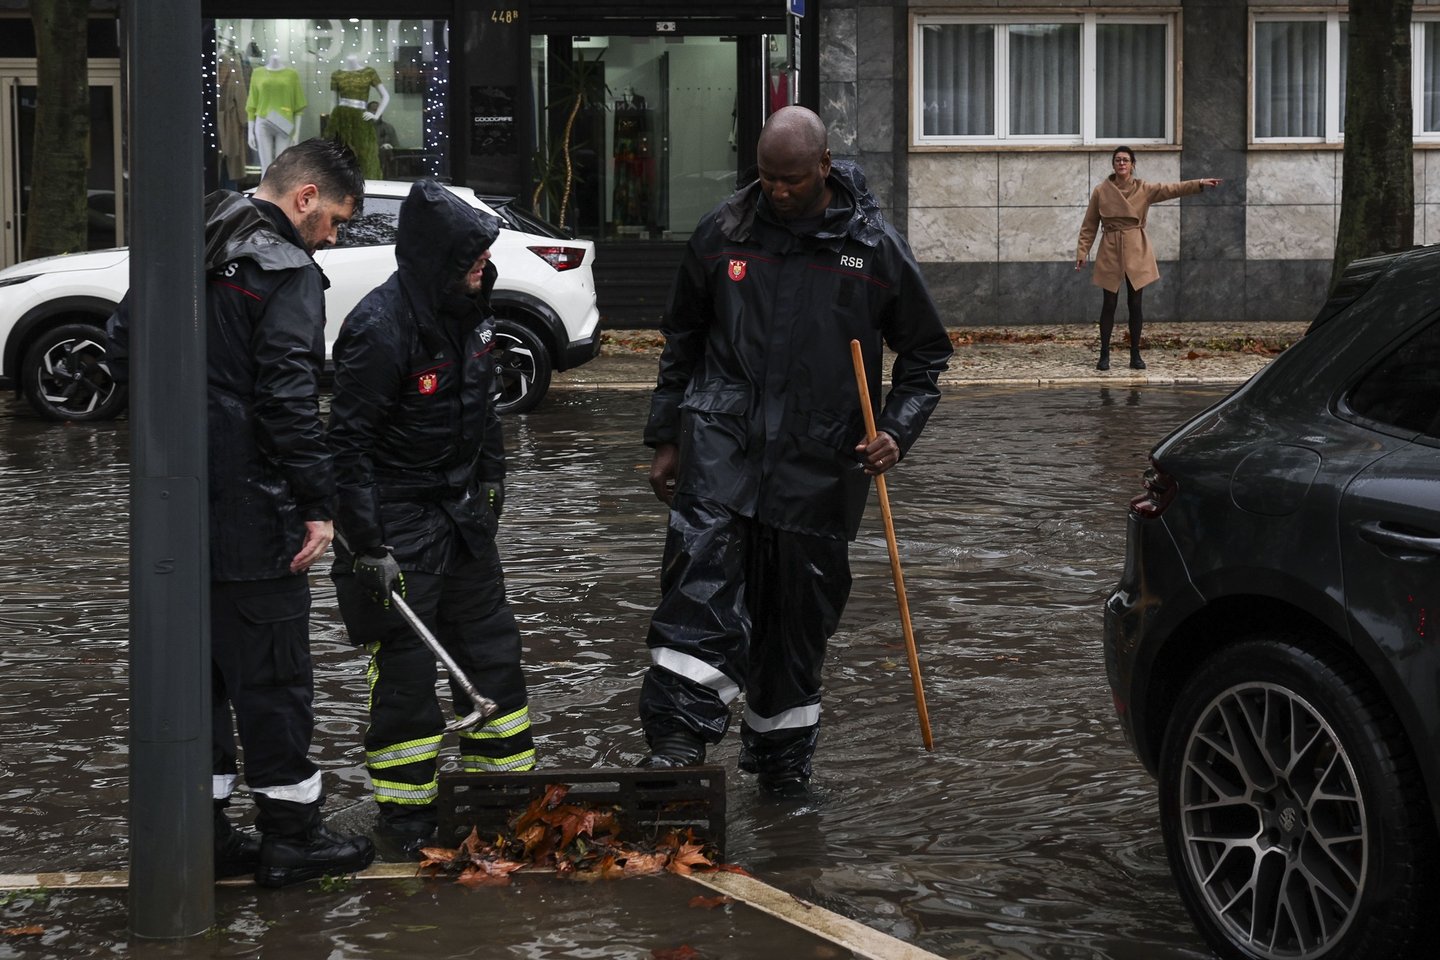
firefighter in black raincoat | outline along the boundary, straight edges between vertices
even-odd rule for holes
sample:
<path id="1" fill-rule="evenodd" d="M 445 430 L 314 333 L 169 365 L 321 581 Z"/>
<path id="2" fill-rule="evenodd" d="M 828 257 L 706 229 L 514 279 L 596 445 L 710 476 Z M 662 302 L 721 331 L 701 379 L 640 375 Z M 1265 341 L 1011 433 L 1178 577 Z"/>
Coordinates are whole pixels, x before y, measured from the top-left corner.
<path id="1" fill-rule="evenodd" d="M 335 458 L 340 504 L 334 575 L 339 603 L 350 638 L 370 652 L 370 725 L 365 738 L 366 763 L 381 816 L 380 836 L 410 855 L 431 839 L 437 823 L 437 761 L 445 720 L 434 691 L 437 666 L 433 655 L 388 602 L 392 589 L 401 593 L 481 692 L 501 708 L 481 728 L 460 732 L 462 767 L 472 773 L 531 769 L 535 761 L 517 625 L 505 598 L 502 569 L 494 538 L 503 501 L 504 464 L 503 437 L 495 406 L 494 328 L 488 300 L 497 275 L 488 250 L 501 229 L 498 219 L 473 207 L 433 180 L 417 181 L 401 206 L 396 247 L 397 271 L 351 310 L 334 345 L 335 382 L 328 436 Z M 472 710 L 469 698 L 452 682 L 453 706 L 461 716 Z"/>
<path id="2" fill-rule="evenodd" d="M 860 172 L 849 164 L 831 162 L 822 121 L 805 107 L 787 107 L 770 117 L 759 141 L 759 180 L 739 190 L 702 219 L 689 242 L 664 323 L 665 345 L 644 439 L 655 451 L 650 483 L 671 508 L 659 603 L 647 635 L 652 661 L 642 687 L 638 710 L 652 752 L 641 765 L 663 767 L 702 763 L 706 744 L 720 741 L 729 724 L 729 703 L 744 691 L 741 768 L 757 774 L 762 791 L 787 797 L 806 793 L 818 734 L 822 663 L 849 594 L 848 543 L 857 533 L 872 476 L 891 468 L 910 449 L 939 399 L 937 381 L 953 349 L 909 247 L 884 220 Z M 867 444 L 848 344 L 860 340 L 877 407 L 883 342 L 896 352 L 891 388 L 877 419 L 878 437 Z"/>
<path id="3" fill-rule="evenodd" d="M 324 359 L 325 278 L 310 254 L 335 240 L 338 225 L 352 217 L 365 186 L 354 153 L 336 142 L 316 138 L 288 148 L 271 164 L 252 199 L 226 190 L 207 195 L 205 232 L 209 559 L 212 680 L 212 789 L 215 802 L 215 861 L 217 876 L 254 871 L 257 882 L 272 887 L 363 869 L 375 856 L 369 838 L 335 835 L 321 821 L 323 791 L 320 772 L 308 755 L 313 733 L 313 673 L 309 642 L 310 589 L 307 572 L 331 545 L 336 484 L 319 411 L 319 379 Z M 261 841 L 232 827 L 225 812 L 238 777 L 236 731 L 245 756 L 245 779 L 256 806 Z M 132 330 L 128 295 L 110 321 L 112 370 L 124 375 Z"/>

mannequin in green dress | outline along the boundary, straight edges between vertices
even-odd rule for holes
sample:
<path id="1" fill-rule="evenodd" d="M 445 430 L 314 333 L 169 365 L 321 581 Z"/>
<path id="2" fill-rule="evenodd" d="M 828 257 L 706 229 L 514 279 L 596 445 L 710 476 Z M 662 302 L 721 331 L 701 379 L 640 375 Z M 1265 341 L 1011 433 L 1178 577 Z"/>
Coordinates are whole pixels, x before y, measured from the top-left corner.
<path id="1" fill-rule="evenodd" d="M 355 153 L 360 162 L 364 176 L 369 180 L 382 177 L 376 135 L 373 122 L 379 119 L 388 105 L 390 96 L 374 68 L 362 64 L 356 55 L 346 55 L 341 68 L 331 74 L 331 89 L 336 91 L 337 98 L 324 132 L 325 136 L 346 143 Z M 378 91 L 377 107 L 372 113 L 367 104 L 371 87 Z"/>

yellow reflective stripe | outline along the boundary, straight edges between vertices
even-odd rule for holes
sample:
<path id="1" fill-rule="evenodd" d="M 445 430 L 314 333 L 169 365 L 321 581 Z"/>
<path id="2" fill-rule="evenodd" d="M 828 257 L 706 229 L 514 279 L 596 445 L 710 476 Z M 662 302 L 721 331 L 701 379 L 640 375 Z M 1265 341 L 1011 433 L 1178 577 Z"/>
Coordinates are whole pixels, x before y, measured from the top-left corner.
<path id="1" fill-rule="evenodd" d="M 380 647 L 379 642 L 370 642 L 365 645 L 365 649 L 370 658 L 366 668 L 367 692 L 367 712 L 373 711 L 374 692 L 379 680 L 379 674 L 377 658 Z"/>
<path id="2" fill-rule="evenodd" d="M 507 757 L 495 758 L 479 756 L 463 756 L 461 765 L 464 772 L 475 773 L 526 770 L 532 769 L 535 764 L 535 750 L 532 748 Z"/>
<path id="3" fill-rule="evenodd" d="M 405 742 L 378 751 L 366 751 L 366 766 L 372 769 L 381 769 L 401 765 L 419 760 L 433 759 L 438 756 L 442 737 L 437 736 Z"/>
<path id="4" fill-rule="evenodd" d="M 460 735 L 462 742 L 466 739 L 480 740 L 485 739 L 499 739 L 529 729 L 531 725 L 527 707 L 522 706 L 520 709 L 501 717 L 490 719 L 478 730 L 461 731 Z"/>
<path id="5" fill-rule="evenodd" d="M 432 780 L 428 783 L 419 785 L 372 779 L 375 801 L 392 803 L 421 805 L 434 802 L 438 795 L 438 779 Z"/>

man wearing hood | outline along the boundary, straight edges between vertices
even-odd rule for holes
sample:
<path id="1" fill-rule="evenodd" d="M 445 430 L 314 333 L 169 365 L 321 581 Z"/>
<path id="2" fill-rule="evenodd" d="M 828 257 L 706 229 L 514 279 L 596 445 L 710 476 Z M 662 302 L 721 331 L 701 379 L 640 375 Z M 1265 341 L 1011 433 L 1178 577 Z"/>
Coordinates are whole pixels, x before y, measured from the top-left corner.
<path id="1" fill-rule="evenodd" d="M 370 655 L 370 724 L 365 739 L 366 763 L 381 818 L 379 837 L 409 857 L 430 841 L 437 825 L 437 763 L 445 719 L 435 694 L 436 658 L 388 602 L 392 591 L 400 593 L 482 693 L 500 708 L 481 728 L 460 732 L 462 767 L 471 772 L 529 770 L 535 762 L 517 625 L 505 597 L 503 574 L 494 539 L 504 495 L 503 437 L 495 406 L 494 322 L 488 300 L 497 276 L 489 250 L 501 223 L 430 179 L 416 182 L 401 207 L 396 246 L 397 271 L 362 300 L 346 318 L 334 347 L 335 381 L 328 436 L 335 457 L 340 499 L 335 579 L 340 609 L 352 642 L 364 646 Z M 470 699 L 452 682 L 453 705 L 459 716 L 472 711 Z"/>
<path id="2" fill-rule="evenodd" d="M 953 349 L 907 243 L 884 220 L 857 167 L 830 158 L 821 118 L 796 105 L 772 114 L 758 141 L 758 178 L 702 217 L 687 247 L 662 328 L 666 341 L 643 440 L 655 450 L 649 482 L 670 511 L 661 585 L 662 595 L 647 636 L 652 662 L 642 685 L 638 709 L 651 751 L 642 766 L 671 767 L 698 764 L 729 727 L 729 703 L 744 691 L 741 765 L 770 796 L 805 796 L 818 737 L 822 663 L 850 590 L 848 542 L 856 537 L 872 477 L 893 468 L 914 444 L 939 398 L 938 379 Z M 850 351 L 851 339 L 861 342 L 877 418 L 877 438 L 867 444 Z M 880 365 L 885 344 L 896 353 L 891 391 L 879 405 Z"/>
<path id="3" fill-rule="evenodd" d="M 328 549 L 334 532 L 335 482 L 317 399 L 324 356 L 325 277 L 310 255 L 335 241 L 338 227 L 357 213 L 365 185 L 353 151 L 330 140 L 312 139 L 288 148 L 270 165 L 252 198 L 224 190 L 207 196 L 205 233 L 208 474 L 215 872 L 221 876 L 254 871 L 257 883 L 273 887 L 364 869 L 374 858 L 369 839 L 334 834 L 321 822 L 322 776 L 308 755 L 313 732 L 313 675 L 309 644 L 309 569 Z M 237 730 L 262 840 L 232 827 L 225 812 L 238 775 L 235 737 Z M 130 320 L 128 296 L 110 320 L 111 366 L 123 376 Z"/>

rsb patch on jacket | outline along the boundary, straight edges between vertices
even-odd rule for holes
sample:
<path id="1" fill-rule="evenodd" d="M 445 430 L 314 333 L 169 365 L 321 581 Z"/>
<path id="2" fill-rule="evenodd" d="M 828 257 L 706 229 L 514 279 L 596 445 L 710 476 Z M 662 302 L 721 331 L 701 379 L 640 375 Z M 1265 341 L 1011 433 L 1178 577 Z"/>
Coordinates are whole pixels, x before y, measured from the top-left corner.
<path id="1" fill-rule="evenodd" d="M 729 278 L 733 281 L 738 282 L 745 278 L 747 270 L 747 261 L 740 259 L 732 259 L 729 261 L 728 274 Z"/>

